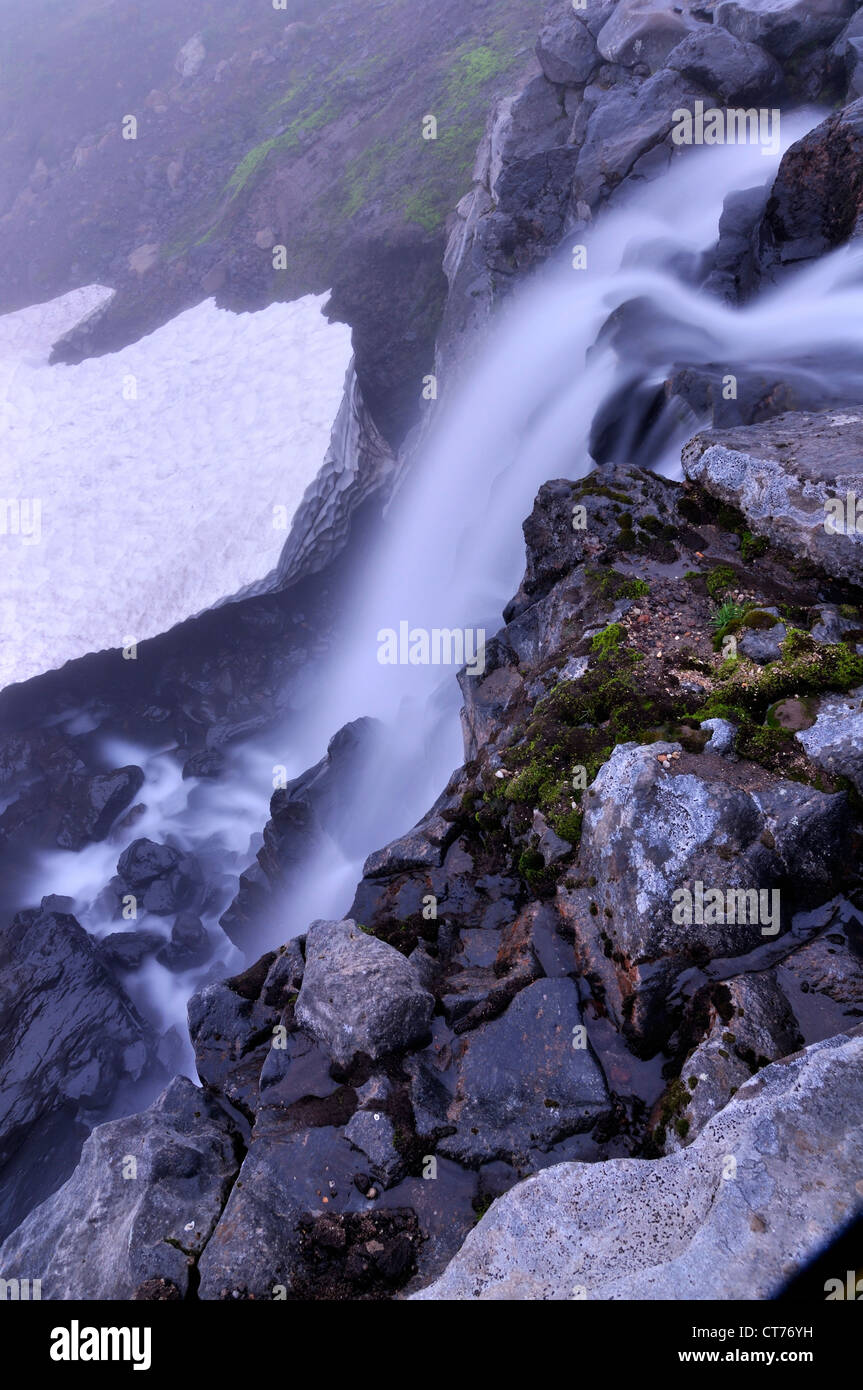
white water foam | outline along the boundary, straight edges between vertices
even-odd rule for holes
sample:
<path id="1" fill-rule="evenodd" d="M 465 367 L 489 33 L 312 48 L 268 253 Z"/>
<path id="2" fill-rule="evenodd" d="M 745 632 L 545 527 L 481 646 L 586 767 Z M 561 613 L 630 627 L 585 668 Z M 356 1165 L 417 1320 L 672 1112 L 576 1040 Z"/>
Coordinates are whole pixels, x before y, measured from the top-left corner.
<path id="1" fill-rule="evenodd" d="M 349 327 L 326 322 L 320 310 L 327 296 L 311 296 L 254 313 L 234 314 L 206 300 L 124 350 L 72 365 L 47 365 L 52 342 L 110 298 L 112 291 L 92 286 L 0 318 L 0 561 L 3 577 L 0 599 L 0 689 L 87 653 L 150 638 L 260 579 L 276 564 L 296 509 L 323 462 L 351 354 Z M 32 529 L 34 501 L 41 510 L 40 526 Z"/>

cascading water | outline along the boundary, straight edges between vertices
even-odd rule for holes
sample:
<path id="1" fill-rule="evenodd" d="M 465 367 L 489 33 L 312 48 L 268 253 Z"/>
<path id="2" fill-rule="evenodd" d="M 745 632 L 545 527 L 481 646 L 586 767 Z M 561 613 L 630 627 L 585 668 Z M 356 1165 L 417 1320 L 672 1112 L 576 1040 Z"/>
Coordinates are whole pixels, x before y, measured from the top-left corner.
<path id="1" fill-rule="evenodd" d="M 776 171 L 757 146 L 688 151 L 661 180 L 646 185 L 620 209 L 604 215 L 585 237 L 588 271 L 574 270 L 569 249 L 500 311 L 471 378 L 449 396 L 387 518 L 379 553 L 371 555 L 345 629 L 352 637 L 308 676 L 306 701 L 284 727 L 234 750 L 225 775 L 215 784 L 183 782 L 170 752 L 112 748 L 111 758 L 145 767 L 147 816 L 109 845 L 41 856 L 33 893 L 72 893 L 83 925 L 98 935 L 118 929 L 102 915 L 97 899 L 124 845 L 144 834 L 188 850 L 217 846 L 224 872 L 209 894 L 209 925 L 213 928 L 259 842 L 278 766 L 293 778 L 321 756 L 332 733 L 362 714 L 381 719 L 384 729 L 372 774 L 344 792 L 343 835 L 306 866 L 302 887 L 272 926 L 273 947 L 317 918 L 345 912 L 366 855 L 415 823 L 433 802 L 462 756 L 455 667 L 380 664 L 378 635 L 382 629 L 485 629 L 489 637 L 498 629 L 502 607 L 517 587 L 523 562 L 520 527 L 542 482 L 555 477 L 578 478 L 590 470 L 589 438 L 596 411 L 627 383 L 659 387 L 675 364 L 730 363 L 829 380 L 832 397 L 841 396 L 847 364 L 863 353 L 863 291 L 858 284 L 862 258 L 851 251 L 834 254 L 740 310 L 699 291 L 696 272 L 700 255 L 714 243 L 724 198 L 732 191 L 765 183 Z M 182 1023 L 183 1006 L 203 971 L 173 977 L 153 961 L 128 987 L 159 1024 Z M 679 476 L 680 445 L 700 421 L 671 416 L 651 436 L 646 464 L 669 476 Z M 642 330 L 625 356 L 601 330 L 614 312 L 637 302 Z M 784 149 L 816 122 L 812 113 L 785 120 Z M 240 955 L 225 940 L 217 958 L 222 974 L 238 967 Z M 164 930 L 164 921 L 137 921 Z"/>

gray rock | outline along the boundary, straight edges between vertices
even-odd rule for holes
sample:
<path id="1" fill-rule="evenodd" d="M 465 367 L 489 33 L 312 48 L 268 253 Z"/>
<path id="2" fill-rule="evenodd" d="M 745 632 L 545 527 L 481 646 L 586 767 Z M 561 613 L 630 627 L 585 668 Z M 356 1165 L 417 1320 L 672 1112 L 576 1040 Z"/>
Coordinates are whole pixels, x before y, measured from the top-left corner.
<path id="1" fill-rule="evenodd" d="M 832 776 L 848 778 L 859 793 L 863 794 L 863 686 L 845 695 L 828 696 L 821 701 L 815 722 L 810 728 L 799 731 L 796 736 L 810 758 Z"/>
<path id="2" fill-rule="evenodd" d="M 860 1029 L 809 1048 L 753 1077 L 687 1149 L 659 1160 L 617 1159 L 597 1164 L 561 1164 L 530 1177 L 495 1202 L 439 1280 L 413 1297 L 422 1300 L 502 1299 L 507 1300 L 650 1300 L 769 1299 L 863 1208 L 859 1184 L 859 1157 L 863 1140 L 863 1036 Z"/>
<path id="3" fill-rule="evenodd" d="M 576 171 L 572 197 L 594 208 L 624 180 L 641 157 L 668 139 L 672 128 L 674 111 L 681 108 L 693 110 L 695 101 L 703 98 L 703 91 L 677 72 L 662 70 L 644 82 L 623 81 L 600 93 L 600 99 L 590 116 Z"/>
<path id="4" fill-rule="evenodd" d="M 846 640 L 846 635 L 855 631 L 859 631 L 863 623 L 859 617 L 855 620 L 842 616 L 838 607 L 834 605 L 825 604 L 820 607 L 818 619 L 811 628 L 811 636 L 820 643 L 829 644 L 835 644 Z"/>
<path id="5" fill-rule="evenodd" d="M 541 979 L 519 992 L 503 1016 L 463 1036 L 455 1092 L 438 1122 L 456 1126 L 456 1133 L 439 1140 L 438 1151 L 467 1164 L 501 1158 L 514 1161 L 535 1146 L 547 1146 L 566 1135 L 591 1128 L 610 1106 L 602 1071 L 589 1047 L 575 1048 L 576 1030 L 583 1025 L 577 989 L 573 981 Z"/>
<path id="6" fill-rule="evenodd" d="M 731 105 L 766 105 L 777 98 L 782 88 L 783 74 L 777 61 L 755 44 L 743 41 L 721 27 L 701 28 L 690 34 L 668 54 L 666 65 L 715 95 L 721 102 Z"/>
<path id="7" fill-rule="evenodd" d="M 848 809 L 845 795 L 829 796 L 797 783 L 778 781 L 746 764 L 684 753 L 674 744 L 619 745 L 588 791 L 577 869 L 585 887 L 558 890 L 559 908 L 575 933 L 577 958 L 583 971 L 601 980 L 609 1013 L 637 1050 L 652 1051 L 669 1035 L 672 1018 L 667 1002 L 675 977 L 696 959 L 743 955 L 786 927 L 805 897 L 829 896 L 832 878 L 841 865 L 848 846 Z M 695 895 L 697 884 L 725 895 L 719 921 L 698 923 L 693 909 L 690 922 L 674 911 L 680 889 Z M 737 922 L 737 899 L 727 909 L 730 889 L 747 893 L 746 922 Z M 761 921 L 762 900 L 752 921 L 752 890 L 765 891 L 766 921 Z"/>
<path id="8" fill-rule="evenodd" d="M 341 1065 L 347 1065 L 358 1050 L 375 1060 L 389 1052 L 405 1049 L 420 1042 L 428 1032 L 434 1001 L 411 964 L 396 949 L 361 931 L 352 919 L 336 922 L 317 921 L 309 927 L 306 946 L 306 968 L 296 1008 L 296 1019 Z"/>
<path id="9" fill-rule="evenodd" d="M 788 635 L 787 628 L 780 621 L 772 627 L 761 629 L 745 627 L 738 637 L 738 648 L 746 656 L 762 665 L 779 660 L 782 654 L 782 644 Z"/>
<path id="10" fill-rule="evenodd" d="M 266 1005 L 260 997 L 260 991 L 274 958 L 271 954 L 243 975 L 207 985 L 191 997 L 187 1008 L 189 1032 L 194 1049 L 198 1074 L 204 1084 L 218 1095 L 222 1095 L 251 1119 L 257 1109 L 259 1077 L 273 1039 L 273 1030 L 279 1022 L 279 1014 L 276 1008 Z"/>
<path id="11" fill-rule="evenodd" d="M 737 726 L 725 719 L 715 718 L 702 721 L 701 728 L 711 730 L 711 736 L 705 747 L 705 751 L 721 756 L 733 757 L 737 730 Z"/>
<path id="12" fill-rule="evenodd" d="M 382 849 L 369 855 L 363 867 L 363 878 L 378 878 L 416 868 L 439 867 L 443 861 L 444 854 L 457 833 L 457 827 L 441 814 L 444 810 L 452 809 L 457 802 L 457 798 L 449 797 L 445 792 L 419 824 L 405 835 L 398 838 Z"/>
<path id="13" fill-rule="evenodd" d="M 404 1170 L 404 1162 L 395 1145 L 395 1133 L 392 1121 L 384 1111 L 357 1110 L 345 1129 L 345 1137 L 367 1157 L 374 1177 L 389 1187 L 399 1178 Z"/>
<path id="14" fill-rule="evenodd" d="M 854 10 L 854 0 L 720 0 L 714 15 L 715 22 L 742 40 L 758 44 L 780 60 L 786 60 L 806 46 L 829 44 L 835 39 Z"/>
<path id="15" fill-rule="evenodd" d="M 143 930 L 112 933 L 98 941 L 98 953 L 107 967 L 115 971 L 133 971 L 139 969 L 147 956 L 156 952 L 165 944 L 165 939 L 159 932 Z"/>
<path id="16" fill-rule="evenodd" d="M 364 1205 L 352 1182 L 358 1155 L 336 1129 L 322 1126 L 296 1133 L 254 1137 L 219 1223 L 199 1261 L 200 1276 L 199 1297 L 211 1301 L 243 1294 L 259 1299 L 272 1299 L 278 1285 L 290 1290 L 297 1274 L 300 1239 L 299 1222 L 305 1216 L 337 1213 Z"/>
<path id="17" fill-rule="evenodd" d="M 607 62 L 627 66 L 646 63 L 652 72 L 662 67 L 668 54 L 676 47 L 696 22 L 680 7 L 671 10 L 663 0 L 621 0 L 597 36 L 597 45 L 600 53 Z"/>
<path id="18" fill-rule="evenodd" d="M 694 1140 L 706 1124 L 759 1069 L 788 1055 L 802 1046 L 803 1039 L 787 999 L 773 974 L 739 976 L 723 982 L 711 1011 L 712 1021 L 705 1036 L 684 1064 L 679 1077 L 689 1095 L 688 1103 L 678 1108 L 674 1122 L 668 1126 L 665 1144 L 666 1152 L 673 1152 Z"/>
<path id="19" fill-rule="evenodd" d="M 109 773 L 92 775 L 73 774 L 65 785 L 63 793 L 63 813 L 57 835 L 57 844 L 64 849 L 78 851 L 86 844 L 104 840 L 118 816 L 127 809 L 143 785 L 144 772 L 138 766 L 128 766 Z"/>
<path id="20" fill-rule="evenodd" d="M 171 1281 L 185 1296 L 191 1267 L 214 1229 L 239 1166 L 237 1136 L 229 1116 L 184 1077 L 176 1077 L 147 1111 L 96 1127 L 84 1145 L 79 1164 L 67 1183 L 28 1217 L 0 1248 L 0 1266 L 5 1278 L 41 1278 L 43 1298 L 55 1300 L 130 1300 L 139 1286 L 151 1278 Z"/>
<path id="21" fill-rule="evenodd" d="M 96 945 L 73 917 L 55 913 L 25 913 L 16 918 L 0 937 L 0 1164 L 8 1159 L 40 1118 L 62 1109 L 106 1106 L 123 1077 L 141 1078 L 153 1053 L 155 1039 L 124 991 L 101 963 Z"/>
<path id="22" fill-rule="evenodd" d="M 825 528 L 826 502 L 862 491 L 863 413 L 834 411 L 818 414 L 790 413 L 756 425 L 721 431 L 705 431 L 686 444 L 682 456 L 686 477 L 699 483 L 713 496 L 739 507 L 755 532 L 798 555 L 805 555 L 832 576 L 863 583 L 863 533 L 832 534 Z"/>
<path id="23" fill-rule="evenodd" d="M 556 16 L 541 29 L 536 48 L 536 53 L 545 76 L 552 83 L 567 85 L 582 85 L 588 82 L 599 66 L 601 61 L 594 38 L 585 24 L 574 12 L 571 6 L 567 3 L 561 14 Z"/>
<path id="24" fill-rule="evenodd" d="M 157 960 L 168 969 L 179 972 L 194 968 L 203 964 L 211 953 L 211 943 L 207 932 L 201 920 L 195 913 L 183 912 L 177 915 L 172 931 L 170 942 L 162 946 L 157 955 Z"/>

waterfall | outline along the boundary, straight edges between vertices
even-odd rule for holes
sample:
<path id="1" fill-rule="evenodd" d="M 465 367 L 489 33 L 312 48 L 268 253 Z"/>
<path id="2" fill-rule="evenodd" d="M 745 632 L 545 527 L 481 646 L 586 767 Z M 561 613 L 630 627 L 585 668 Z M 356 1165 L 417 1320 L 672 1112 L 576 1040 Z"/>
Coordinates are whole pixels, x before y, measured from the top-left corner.
<path id="1" fill-rule="evenodd" d="M 497 312 L 478 359 L 465 379 L 447 389 L 363 574 L 343 626 L 350 638 L 308 676 L 305 702 L 284 726 L 233 750 L 225 775 L 215 784 L 182 782 L 169 753 L 115 748 L 116 764 L 139 761 L 148 778 L 140 797 L 150 809 L 124 841 L 147 835 L 193 849 L 207 841 L 223 848 L 227 892 L 252 856 L 250 845 L 266 821 L 276 765 L 293 778 L 323 755 L 329 736 L 351 719 L 371 714 L 385 725 L 373 776 L 357 794 L 347 787 L 345 813 L 357 826 L 350 855 L 333 845 L 306 869 L 303 889 L 273 928 L 273 947 L 317 918 L 345 913 L 365 856 L 416 823 L 463 759 L 456 666 L 380 664 L 380 632 L 401 627 L 495 632 L 523 569 L 521 525 L 540 486 L 551 477 L 580 478 L 593 467 L 588 441 L 597 410 L 626 385 L 659 387 L 674 366 L 730 363 L 804 374 L 827 383 L 834 397 L 863 351 L 863 295 L 860 253 L 847 249 L 825 258 L 742 308 L 731 307 L 699 289 L 698 265 L 714 242 L 725 196 L 773 179 L 779 157 L 767 160 L 758 146 L 717 147 L 684 152 L 661 179 L 637 186 L 627 201 L 569 240 L 586 246 L 586 270 L 575 269 L 571 244 Z M 123 842 L 91 846 L 76 856 L 58 852 L 41 855 L 35 893 L 74 893 L 84 926 L 100 934 L 111 929 L 90 904 L 111 875 Z M 128 986 L 164 1024 L 182 1019 L 182 1004 L 197 977 L 171 977 L 154 962 Z M 657 435 L 648 465 L 668 476 L 679 476 L 680 446 L 701 422 L 678 412 Z M 636 302 L 643 330 L 625 345 L 600 331 L 613 314 Z M 810 112 L 784 121 L 785 149 L 817 122 Z M 218 954 L 227 974 L 240 957 L 226 942 Z"/>

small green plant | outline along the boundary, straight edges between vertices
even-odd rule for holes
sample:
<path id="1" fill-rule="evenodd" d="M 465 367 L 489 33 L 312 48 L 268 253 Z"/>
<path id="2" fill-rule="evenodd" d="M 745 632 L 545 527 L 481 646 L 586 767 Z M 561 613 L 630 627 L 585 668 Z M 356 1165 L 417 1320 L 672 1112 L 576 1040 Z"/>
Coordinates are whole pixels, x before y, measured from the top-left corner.
<path id="1" fill-rule="evenodd" d="M 747 612 L 746 606 L 727 599 L 719 606 L 711 616 L 710 623 L 716 637 L 721 639 L 733 625 L 741 623 Z"/>

